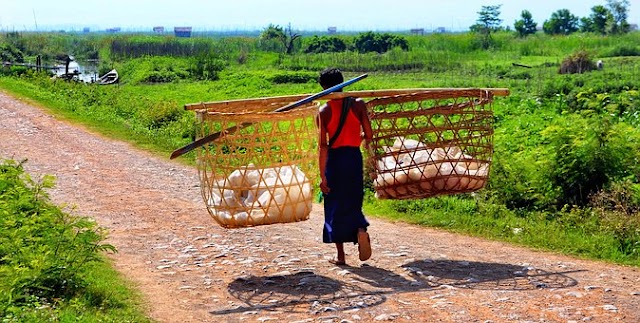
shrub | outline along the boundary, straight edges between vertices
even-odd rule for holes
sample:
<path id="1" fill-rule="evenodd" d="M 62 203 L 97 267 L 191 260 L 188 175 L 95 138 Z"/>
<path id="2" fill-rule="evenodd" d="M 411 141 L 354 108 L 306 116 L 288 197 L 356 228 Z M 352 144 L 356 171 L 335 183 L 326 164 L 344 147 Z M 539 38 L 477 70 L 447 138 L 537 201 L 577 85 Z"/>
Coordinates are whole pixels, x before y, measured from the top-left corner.
<path id="1" fill-rule="evenodd" d="M 206 55 L 202 55 L 192 60 L 191 65 L 188 70 L 192 78 L 199 80 L 209 80 L 211 81 L 219 79 L 219 74 L 224 68 L 227 63 L 223 60 L 219 59 Z"/>
<path id="2" fill-rule="evenodd" d="M 602 56 L 609 57 L 614 57 L 635 56 L 640 56 L 640 47 L 636 46 L 624 45 L 620 45 L 603 54 L 605 55 Z"/>
<path id="3" fill-rule="evenodd" d="M 382 54 L 396 47 L 400 47 L 402 50 L 407 51 L 409 50 L 408 42 L 405 38 L 387 33 L 382 34 L 370 32 L 364 32 L 355 37 L 354 44 L 355 49 L 360 53 L 375 52 Z"/>
<path id="4" fill-rule="evenodd" d="M 640 173 L 636 161 L 640 156 L 640 134 L 637 130 L 623 123 L 613 124 L 608 120 L 595 117 L 589 118 L 583 118 L 576 115 L 569 115 L 557 124 L 551 126 L 543 131 L 543 137 L 547 140 L 550 159 L 548 167 L 544 172 L 548 178 L 549 182 L 559 189 L 561 193 L 557 201 L 559 206 L 567 205 L 574 205 L 583 206 L 587 204 L 591 195 L 606 187 L 610 183 Z"/>
<path id="5" fill-rule="evenodd" d="M 304 50 L 305 53 L 319 53 L 338 52 L 342 52 L 347 50 L 347 44 L 341 39 L 337 37 L 322 37 L 314 36 Z"/>
<path id="6" fill-rule="evenodd" d="M 612 184 L 611 187 L 594 194 L 590 200 L 590 204 L 600 216 L 600 220 L 604 229 L 611 232 L 615 237 L 619 244 L 618 249 L 626 255 L 633 255 L 640 256 L 640 186 L 627 179 Z"/>
<path id="7" fill-rule="evenodd" d="M 189 62 L 183 59 L 176 59 L 168 57 L 161 57 L 146 57 L 133 59 L 124 64 L 121 70 L 119 69 L 120 78 L 128 81 L 134 84 L 139 83 L 165 83 L 183 79 L 188 79 L 191 75 L 189 71 Z"/>
<path id="8" fill-rule="evenodd" d="M 544 207 L 545 195 L 542 187 L 533 183 L 537 182 L 533 177 L 537 173 L 535 163 L 530 158 L 513 155 L 508 155 L 500 156 L 496 155 L 493 162 L 489 179 L 488 188 L 484 193 L 489 199 L 504 205 L 510 209 L 534 209 Z"/>
<path id="9" fill-rule="evenodd" d="M 149 129 L 160 129 L 180 119 L 182 115 L 188 113 L 177 104 L 177 103 L 169 101 L 170 102 L 147 102 L 147 106 L 137 111 L 137 118 L 143 126 Z"/>
<path id="10" fill-rule="evenodd" d="M 317 81 L 317 73 L 311 72 L 298 71 L 296 72 L 285 72 L 277 73 L 269 77 L 270 81 L 276 84 L 293 83 L 299 83 L 297 84 L 315 82 Z"/>
<path id="11" fill-rule="evenodd" d="M 21 50 L 9 44 L 0 44 L 0 60 L 3 62 L 9 61 L 10 62 L 23 63 L 24 61 L 24 56 Z"/>
<path id="12" fill-rule="evenodd" d="M 88 263 L 102 261 L 99 252 L 108 250 L 115 251 L 113 246 L 101 243 L 106 235 L 88 218 L 70 216 L 51 204 L 44 189 L 53 187 L 54 179 L 50 176 L 46 176 L 36 183 L 23 170 L 23 162 L 3 161 L 0 165 L 0 274 L 3 278 L 0 282 L 0 318 L 13 306 L 35 302 L 51 304 L 59 300 L 67 300 L 85 290 L 87 285 L 83 277 L 83 270 Z"/>

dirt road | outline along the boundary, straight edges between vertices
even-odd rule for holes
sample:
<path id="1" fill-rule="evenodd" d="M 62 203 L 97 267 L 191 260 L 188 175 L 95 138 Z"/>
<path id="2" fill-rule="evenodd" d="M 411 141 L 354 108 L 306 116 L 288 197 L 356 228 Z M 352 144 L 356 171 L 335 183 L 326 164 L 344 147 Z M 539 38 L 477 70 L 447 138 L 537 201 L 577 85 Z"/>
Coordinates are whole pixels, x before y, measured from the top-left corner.
<path id="1" fill-rule="evenodd" d="M 201 198 L 196 170 L 136 149 L 128 144 L 105 138 L 59 120 L 0 91 L 0 158 L 29 159 L 25 169 L 33 175 L 50 174 L 57 176 L 57 187 L 49 193 L 55 202 L 75 205 L 77 214 L 93 217 L 110 232 L 109 241 L 120 251 L 112 257 L 118 270 L 135 283 L 145 297 L 150 317 L 160 322 L 361 322 L 382 321 L 415 322 L 640 322 L 640 269 L 583 260 L 430 229 L 370 219 L 374 255 L 370 261 L 359 263 L 356 246 L 347 245 L 349 267 L 336 267 L 327 262 L 334 254 L 333 246 L 321 243 L 322 216 L 321 205 L 315 205 L 310 221 L 292 224 L 264 226 L 249 229 L 227 230 L 218 227 L 209 217 Z"/>

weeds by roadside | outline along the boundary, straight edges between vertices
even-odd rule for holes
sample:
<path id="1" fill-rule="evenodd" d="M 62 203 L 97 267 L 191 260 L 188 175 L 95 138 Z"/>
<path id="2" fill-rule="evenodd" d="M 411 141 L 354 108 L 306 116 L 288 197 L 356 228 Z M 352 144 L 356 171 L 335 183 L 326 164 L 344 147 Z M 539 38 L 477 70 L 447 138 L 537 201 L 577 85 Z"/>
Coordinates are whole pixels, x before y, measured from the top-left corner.
<path id="1" fill-rule="evenodd" d="M 10 322 L 41 321 L 59 320 L 68 315 L 81 319 L 92 319 L 146 321 L 144 317 L 134 306 L 134 298 L 119 279 L 104 256 L 104 252 L 117 252 L 114 246 L 104 243 L 106 233 L 90 218 L 69 215 L 50 202 L 46 190 L 54 187 L 55 179 L 49 174 L 34 180 L 22 167 L 26 161 L 16 162 L 8 159 L 0 162 L 0 319 Z"/>

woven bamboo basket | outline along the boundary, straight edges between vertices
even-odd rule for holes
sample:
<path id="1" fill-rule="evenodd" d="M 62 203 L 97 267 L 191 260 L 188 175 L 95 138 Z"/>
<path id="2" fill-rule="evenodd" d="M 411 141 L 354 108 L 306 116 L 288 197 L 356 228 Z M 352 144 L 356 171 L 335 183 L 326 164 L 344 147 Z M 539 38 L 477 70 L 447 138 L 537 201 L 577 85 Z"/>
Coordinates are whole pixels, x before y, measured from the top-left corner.
<path id="1" fill-rule="evenodd" d="M 377 197 L 383 199 L 417 199 L 440 195 L 464 193 L 477 191 L 486 185 L 490 169 L 493 150 L 493 117 L 492 104 L 494 95 L 508 95 L 508 89 L 415 89 L 414 93 L 400 92 L 368 101 L 367 106 L 369 110 L 374 136 L 368 151 L 367 164 L 373 172 L 373 182 Z"/>
<path id="2" fill-rule="evenodd" d="M 217 140 L 197 150 L 197 165 L 201 182 L 201 192 L 209 213 L 218 224 L 226 228 L 236 228 L 307 220 L 311 211 L 314 182 L 317 176 L 317 130 L 314 117 L 317 113 L 317 105 L 308 104 L 293 110 L 277 113 L 272 111 L 294 101 L 285 99 L 279 100 L 254 99 L 205 103 L 186 105 L 187 109 L 196 111 L 197 136 L 201 138 L 215 132 L 223 131 Z"/>
<path id="3" fill-rule="evenodd" d="M 317 128 L 314 118 L 317 113 L 318 102 L 313 102 L 286 112 L 272 112 L 276 109 L 305 98 L 310 95 L 287 96 L 190 104 L 184 107 L 196 113 L 198 139 L 220 131 L 218 140 L 196 149 L 202 196 L 212 218 L 226 229 L 307 220 L 311 211 L 314 187 L 318 176 L 317 157 Z M 401 89 L 345 92 L 331 93 L 320 100 L 325 100 L 350 96 L 364 99 L 367 103 L 374 132 L 373 140 L 367 151 L 367 165 L 375 177 L 374 186 L 378 198 L 401 199 L 422 198 L 444 194 L 452 194 L 476 191 L 486 184 L 492 156 L 493 116 L 491 106 L 494 95 L 508 95 L 507 89 Z"/>

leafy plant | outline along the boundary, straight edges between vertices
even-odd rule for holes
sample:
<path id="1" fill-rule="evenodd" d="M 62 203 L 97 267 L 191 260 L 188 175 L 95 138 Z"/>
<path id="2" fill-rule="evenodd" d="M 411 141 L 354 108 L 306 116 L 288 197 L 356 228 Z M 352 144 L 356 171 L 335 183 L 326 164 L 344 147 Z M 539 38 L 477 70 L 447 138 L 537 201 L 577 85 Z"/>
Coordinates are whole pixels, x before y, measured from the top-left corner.
<path id="1" fill-rule="evenodd" d="M 223 60 L 214 57 L 210 55 L 201 55 L 192 60 L 191 65 L 188 70 L 193 78 L 197 80 L 206 80 L 213 81 L 219 79 L 219 73 L 225 68 L 226 62 Z"/>
<path id="2" fill-rule="evenodd" d="M 587 205 L 591 195 L 598 192 L 611 183 L 626 177 L 638 174 L 638 167 L 635 162 L 638 157 L 640 137 L 637 131 L 624 124 L 612 124 L 610 120 L 595 117 L 589 118 L 584 118 L 574 115 L 569 115 L 560 122 L 548 128 L 543 132 L 543 136 L 548 140 L 548 147 L 551 158 L 547 171 L 549 181 L 559 188 L 561 193 L 558 199 L 558 205 L 575 205 L 582 206 Z"/>
<path id="3" fill-rule="evenodd" d="M 319 37 L 314 35 L 308 42 L 304 50 L 305 53 L 319 53 L 338 52 L 342 52 L 347 50 L 347 45 L 343 39 L 336 37 L 331 37 L 323 36 Z"/>
<path id="4" fill-rule="evenodd" d="M 54 186 L 54 178 L 46 175 L 36 182 L 24 172 L 23 165 L 25 161 L 18 163 L 6 159 L 0 166 L 0 274 L 3 278 L 0 283 L 0 318 L 13 307 L 35 302 L 49 304 L 53 304 L 61 300 L 68 300 L 85 291 L 88 286 L 83 275 L 84 270 L 89 264 L 102 261 L 101 253 L 105 251 L 116 252 L 112 245 L 102 243 L 106 234 L 90 219 L 68 215 L 50 203 L 46 190 Z"/>
<path id="5" fill-rule="evenodd" d="M 354 47 L 359 53 L 376 52 L 382 54 L 396 47 L 398 47 L 405 51 L 409 51 L 409 45 L 407 40 L 403 37 L 386 33 L 381 34 L 372 32 L 360 33 L 354 40 Z"/>
<path id="6" fill-rule="evenodd" d="M 274 74 L 268 77 L 270 81 L 277 84 L 294 83 L 304 83 L 315 82 L 317 81 L 318 73 L 314 72 L 308 72 L 298 71 L 296 72 L 282 72 Z"/>
<path id="7" fill-rule="evenodd" d="M 604 229 L 613 233 L 619 244 L 619 250 L 628 255 L 640 257 L 640 185 L 627 179 L 612 184 L 611 187 L 593 195 L 589 204 L 597 210 L 604 228 Z"/>

